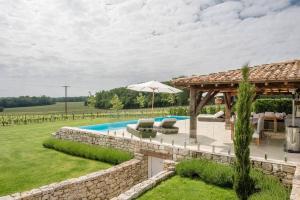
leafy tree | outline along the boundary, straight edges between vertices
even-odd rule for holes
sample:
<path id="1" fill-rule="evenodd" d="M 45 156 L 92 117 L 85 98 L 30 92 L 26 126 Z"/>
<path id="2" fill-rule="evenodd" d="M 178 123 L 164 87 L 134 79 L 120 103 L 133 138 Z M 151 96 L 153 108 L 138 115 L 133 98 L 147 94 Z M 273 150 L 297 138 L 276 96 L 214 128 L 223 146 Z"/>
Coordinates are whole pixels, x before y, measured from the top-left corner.
<path id="1" fill-rule="evenodd" d="M 136 98 L 137 103 L 138 103 L 140 108 L 144 108 L 145 106 L 146 100 L 145 96 L 141 93 L 139 93 L 139 94 Z"/>
<path id="2" fill-rule="evenodd" d="M 243 80 L 240 82 L 238 90 L 238 98 L 236 106 L 237 112 L 237 120 L 235 126 L 234 147 L 236 158 L 235 164 L 234 187 L 238 197 L 242 200 L 247 200 L 249 196 L 250 196 L 254 189 L 254 183 L 249 174 L 251 165 L 250 162 L 250 152 L 249 145 L 251 141 L 252 137 L 252 129 L 250 121 L 251 109 L 251 105 L 255 94 L 253 85 L 250 84 L 248 80 L 249 74 L 249 69 L 246 65 L 242 70 Z"/>
<path id="3" fill-rule="evenodd" d="M 115 94 L 111 100 L 110 102 L 112 106 L 111 109 L 114 110 L 118 110 L 116 111 L 123 109 L 124 106 L 122 102 L 119 98 L 118 95 Z"/>
<path id="4" fill-rule="evenodd" d="M 176 98 L 174 94 L 162 94 L 162 101 L 166 102 L 168 105 L 174 105 L 176 101 Z"/>
<path id="5" fill-rule="evenodd" d="M 139 108 L 140 105 L 137 102 L 137 96 L 139 96 L 139 92 L 130 90 L 124 87 L 119 87 L 121 88 L 117 88 L 105 91 L 100 91 L 96 93 L 96 100 L 95 107 L 97 108 L 104 109 L 108 109 L 112 106 L 110 102 L 114 95 L 117 94 L 119 98 L 122 102 L 124 104 L 124 108 L 128 109 L 135 108 Z M 185 106 L 188 105 L 189 92 L 186 88 L 182 92 L 175 95 L 175 100 L 174 104 L 170 104 L 167 100 L 167 102 L 162 100 L 163 99 L 165 94 L 155 94 L 155 97 L 154 102 L 157 107 L 163 107 L 173 105 L 181 106 Z M 147 106 L 151 106 L 152 93 L 142 93 L 145 97 L 145 107 Z M 170 82 L 163 82 L 166 84 L 170 85 Z"/>
<path id="6" fill-rule="evenodd" d="M 90 95 L 87 99 L 87 105 L 90 107 L 95 107 L 96 101 L 96 97 L 94 95 Z"/>

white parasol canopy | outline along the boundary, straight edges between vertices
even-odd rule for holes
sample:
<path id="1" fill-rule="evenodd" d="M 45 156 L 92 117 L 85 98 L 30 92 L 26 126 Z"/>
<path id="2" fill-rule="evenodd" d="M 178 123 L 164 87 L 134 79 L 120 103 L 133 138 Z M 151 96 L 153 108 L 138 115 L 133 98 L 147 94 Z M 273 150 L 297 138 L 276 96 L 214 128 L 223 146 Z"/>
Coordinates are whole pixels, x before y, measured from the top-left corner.
<path id="1" fill-rule="evenodd" d="M 128 89 L 136 91 L 145 92 L 151 92 L 153 93 L 152 98 L 152 108 L 153 110 L 154 102 L 154 94 L 157 93 L 177 93 L 182 92 L 182 91 L 178 89 L 167 85 L 159 82 L 157 81 L 150 81 L 148 82 L 137 84 L 130 85 L 126 88 Z"/>

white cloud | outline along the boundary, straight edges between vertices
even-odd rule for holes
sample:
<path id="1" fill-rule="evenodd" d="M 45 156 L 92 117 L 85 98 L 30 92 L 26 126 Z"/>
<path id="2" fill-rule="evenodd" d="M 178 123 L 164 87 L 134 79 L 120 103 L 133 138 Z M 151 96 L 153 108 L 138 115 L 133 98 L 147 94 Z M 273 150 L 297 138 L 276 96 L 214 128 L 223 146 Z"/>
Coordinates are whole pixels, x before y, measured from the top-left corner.
<path id="1" fill-rule="evenodd" d="M 104 0 L 100 1 L 88 0 L 21 0 L 15 1 L 0 1 L 0 96 L 31 95 L 64 95 L 59 86 L 66 83 L 73 86 L 71 90 L 71 95 L 86 95 L 89 90 L 100 90 L 153 79 L 166 80 L 179 75 L 201 74 L 235 68 L 249 61 L 253 64 L 273 62 L 300 57 L 300 7 L 295 1 L 281 0 L 276 1 L 264 0 L 223 1 L 219 0 Z"/>

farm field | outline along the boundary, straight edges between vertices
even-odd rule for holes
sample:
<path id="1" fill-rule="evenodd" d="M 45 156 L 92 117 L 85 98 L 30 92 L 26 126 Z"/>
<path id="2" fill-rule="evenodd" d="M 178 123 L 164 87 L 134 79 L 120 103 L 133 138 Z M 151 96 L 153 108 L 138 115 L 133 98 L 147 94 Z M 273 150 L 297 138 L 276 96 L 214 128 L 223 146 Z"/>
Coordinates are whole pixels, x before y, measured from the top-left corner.
<path id="1" fill-rule="evenodd" d="M 22 107 L 10 108 L 6 108 L 4 109 L 4 113 L 34 113 L 38 114 L 55 113 L 64 113 L 64 106 L 65 106 L 64 102 L 57 102 L 57 103 L 52 105 L 38 106 Z M 79 113 L 86 112 L 96 112 L 100 110 L 101 109 L 96 109 L 91 107 L 85 106 L 84 107 L 84 102 L 68 102 L 68 110 L 71 114 L 72 112 L 76 113 L 81 112 Z"/>
<path id="2" fill-rule="evenodd" d="M 156 108 L 153 110 L 148 108 L 142 109 L 125 109 L 118 111 L 111 110 L 97 109 L 86 106 L 85 107 L 83 102 L 69 102 L 68 105 L 68 115 L 65 115 L 64 110 L 64 103 L 58 103 L 54 105 L 40 106 L 25 107 L 13 108 L 5 108 L 4 112 L 0 113 L 0 126 L 22 125 L 40 123 L 61 121 L 72 120 L 103 118 L 136 117 L 134 118 L 146 117 L 163 116 L 169 114 L 169 108 Z"/>
<path id="3" fill-rule="evenodd" d="M 69 121 L 46 122 L 42 124 L 36 124 L 13 126 L 0 127 L 0 180 L 0 196 L 16 192 L 28 190 L 40 186 L 64 180 L 68 178 L 77 177 L 85 174 L 103 169 L 109 168 L 112 165 L 105 163 L 76 157 L 65 154 L 49 149 L 43 147 L 42 143 L 46 138 L 50 137 L 50 134 L 56 131 L 63 126 L 77 126 L 101 123 L 118 120 L 121 119 L 113 119 L 104 118 L 100 119 L 85 119 Z"/>
<path id="4" fill-rule="evenodd" d="M 3 113 L 0 113 L 0 115 L 3 114 L 56 114 L 64 114 L 65 111 L 64 108 L 65 105 L 64 102 L 56 102 L 58 103 L 52 105 L 38 106 L 23 107 L 9 108 L 5 108 Z M 68 112 L 69 114 L 73 113 L 77 114 L 88 113 L 97 113 L 95 112 L 104 113 L 116 113 L 116 111 L 107 109 L 99 109 L 87 106 L 84 106 L 84 102 L 68 102 Z M 152 112 L 152 108 L 144 108 L 140 109 L 123 109 L 118 112 L 120 113 L 124 113 L 124 112 L 128 113 L 141 112 Z M 166 107 L 164 108 L 154 108 L 154 111 L 157 112 L 164 110 L 167 110 L 171 107 Z"/>

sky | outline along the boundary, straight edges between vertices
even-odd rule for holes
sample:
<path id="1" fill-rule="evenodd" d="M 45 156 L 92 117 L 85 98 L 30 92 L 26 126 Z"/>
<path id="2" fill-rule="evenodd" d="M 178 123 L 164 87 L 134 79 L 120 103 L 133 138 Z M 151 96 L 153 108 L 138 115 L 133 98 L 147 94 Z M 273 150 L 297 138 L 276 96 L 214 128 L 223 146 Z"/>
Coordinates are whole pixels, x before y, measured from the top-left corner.
<path id="1" fill-rule="evenodd" d="M 251 65 L 275 62 L 296 59 L 300 59 L 300 0 L 251 0 L 233 1 L 211 0 L 37 0 L 0 0 L 0 96 L 40 95 L 55 96 L 64 96 L 62 85 L 70 85 L 69 96 L 88 95 L 88 91 L 94 92 L 151 80 L 165 81 L 174 77 L 205 74 L 238 68 L 247 63 Z"/>

